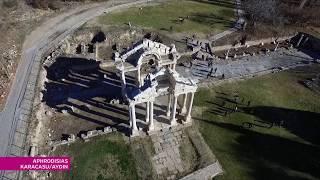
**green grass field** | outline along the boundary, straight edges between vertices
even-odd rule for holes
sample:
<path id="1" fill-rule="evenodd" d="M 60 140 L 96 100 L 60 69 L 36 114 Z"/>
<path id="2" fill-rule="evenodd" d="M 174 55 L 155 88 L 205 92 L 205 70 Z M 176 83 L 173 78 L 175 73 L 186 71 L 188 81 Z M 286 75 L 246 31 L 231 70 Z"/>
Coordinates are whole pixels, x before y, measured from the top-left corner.
<path id="1" fill-rule="evenodd" d="M 230 27 L 234 17 L 233 5 L 229 3 L 231 1 L 227 0 L 221 4 L 204 0 L 204 1 L 173 0 L 167 3 L 154 6 L 143 7 L 141 11 L 138 7 L 128 9 L 125 11 L 109 14 L 99 17 L 99 22 L 103 24 L 112 25 L 124 25 L 130 22 L 134 26 L 138 26 L 144 28 L 151 28 L 155 30 L 170 31 L 170 27 L 172 26 L 172 31 L 175 32 L 200 33 L 208 34 L 209 33 L 218 33 Z M 185 18 L 185 22 L 181 23 L 179 22 L 179 17 Z"/>
<path id="2" fill-rule="evenodd" d="M 301 179 L 320 179 L 320 96 L 302 85 L 300 82 L 305 79 L 314 77 L 315 74 L 320 72 L 320 66 L 312 68 L 302 68 L 276 74 L 268 75 L 240 82 L 227 84 L 209 89 L 203 89 L 198 92 L 195 99 L 195 104 L 199 113 L 194 117 L 199 125 L 201 133 L 210 147 L 221 163 L 225 171 L 224 175 L 216 179 L 237 180 L 263 179 L 267 180 L 282 179 L 292 179 L 296 180 Z M 237 104 L 238 111 L 233 112 Z"/>
<path id="3" fill-rule="evenodd" d="M 60 155 L 66 155 L 72 158 L 71 165 L 72 163 L 71 172 L 67 174 L 60 174 L 62 176 L 60 179 L 65 179 L 88 180 L 86 179 L 95 180 L 118 179 L 138 179 L 135 165 L 134 160 L 131 154 L 131 150 L 129 145 L 126 145 L 120 134 L 109 134 L 111 135 L 104 136 L 97 138 L 93 138 L 88 142 L 79 142 L 72 144 L 69 146 L 62 146 L 58 151 Z M 55 177 L 55 179 L 59 179 L 59 176 Z"/>

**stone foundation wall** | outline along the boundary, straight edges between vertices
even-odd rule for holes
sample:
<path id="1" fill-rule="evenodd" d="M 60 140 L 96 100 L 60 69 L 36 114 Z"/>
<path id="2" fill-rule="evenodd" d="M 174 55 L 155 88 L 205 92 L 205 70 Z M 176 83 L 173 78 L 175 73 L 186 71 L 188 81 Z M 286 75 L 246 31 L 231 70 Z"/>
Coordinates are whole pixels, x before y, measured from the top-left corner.
<path id="1" fill-rule="evenodd" d="M 276 40 L 279 41 L 284 41 L 290 39 L 294 37 L 294 35 L 290 36 L 286 36 L 275 38 L 276 37 L 262 39 L 258 40 L 248 41 L 246 41 L 245 45 L 243 45 L 239 44 L 235 46 L 231 45 L 226 45 L 213 47 L 213 51 L 215 52 L 222 51 L 230 49 L 239 48 L 250 46 L 255 46 L 261 44 L 261 43 L 266 44 L 270 43 Z"/>
<path id="2" fill-rule="evenodd" d="M 104 129 L 98 130 L 94 130 L 88 131 L 84 133 L 81 133 L 80 136 L 81 139 L 86 142 L 89 141 L 90 138 L 102 135 L 109 134 L 109 133 L 117 131 L 115 128 L 107 127 L 102 128 Z M 70 134 L 68 138 L 65 140 L 63 140 L 51 141 L 49 145 L 53 147 L 62 146 L 60 145 L 70 144 L 76 142 L 77 139 L 80 139 L 73 134 Z"/>

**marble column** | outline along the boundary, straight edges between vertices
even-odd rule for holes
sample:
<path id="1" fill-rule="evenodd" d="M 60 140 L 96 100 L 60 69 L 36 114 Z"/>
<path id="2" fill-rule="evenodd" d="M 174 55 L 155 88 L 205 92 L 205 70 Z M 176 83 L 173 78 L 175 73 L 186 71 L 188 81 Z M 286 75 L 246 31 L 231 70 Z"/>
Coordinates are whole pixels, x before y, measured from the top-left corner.
<path id="1" fill-rule="evenodd" d="M 186 120 L 187 124 L 189 122 L 191 122 L 191 113 L 193 104 L 194 94 L 195 93 L 191 93 L 191 96 L 189 104 L 188 111 L 186 116 Z"/>
<path id="2" fill-rule="evenodd" d="M 131 111 L 132 125 L 132 135 L 137 135 L 138 134 L 138 130 L 136 122 L 136 118 L 135 105 L 132 105 L 131 107 Z"/>
<path id="3" fill-rule="evenodd" d="M 184 94 L 183 102 L 182 106 L 181 113 L 184 114 L 187 112 L 186 105 L 187 99 L 188 95 L 187 97 L 188 94 L 186 94 L 188 93 Z"/>
<path id="4" fill-rule="evenodd" d="M 71 52 L 70 43 L 67 39 L 66 41 L 66 48 L 65 52 L 66 54 L 70 54 Z"/>
<path id="5" fill-rule="evenodd" d="M 123 71 L 121 71 L 122 87 L 122 94 L 124 95 L 125 94 L 126 82 L 125 72 Z"/>
<path id="6" fill-rule="evenodd" d="M 301 34 L 300 38 L 296 45 L 296 47 L 299 47 L 302 40 L 304 36 L 304 34 Z"/>
<path id="7" fill-rule="evenodd" d="M 83 41 L 81 44 L 81 54 L 86 54 L 87 50 L 86 49 L 86 45 Z"/>
<path id="8" fill-rule="evenodd" d="M 174 64 L 171 64 L 171 70 L 174 70 Z"/>
<path id="9" fill-rule="evenodd" d="M 132 130 L 132 112 L 130 104 L 129 107 L 129 126 Z"/>
<path id="10" fill-rule="evenodd" d="M 172 70 L 175 70 L 176 68 L 176 64 L 173 64 L 172 66 Z"/>
<path id="11" fill-rule="evenodd" d="M 171 111 L 171 106 L 172 96 L 170 93 L 168 96 L 168 100 L 167 113 L 167 117 L 170 117 Z"/>
<path id="12" fill-rule="evenodd" d="M 141 79 L 141 73 L 140 66 L 139 66 L 137 71 L 137 75 L 138 87 L 141 87 L 142 86 Z"/>
<path id="13" fill-rule="evenodd" d="M 228 51 L 227 51 L 225 59 L 228 59 L 229 58 L 229 54 L 230 50 L 229 48 Z"/>
<path id="14" fill-rule="evenodd" d="M 99 45 L 97 42 L 95 45 L 95 60 L 98 61 L 99 57 Z"/>
<path id="15" fill-rule="evenodd" d="M 149 114 L 150 110 L 150 107 L 149 109 L 150 103 L 151 102 L 147 102 L 146 105 L 146 123 L 149 123 L 150 117 L 149 119 L 150 116 L 150 112 Z"/>
<path id="16" fill-rule="evenodd" d="M 153 115 L 154 115 L 153 108 L 154 110 L 153 106 L 154 104 L 151 100 L 150 105 L 150 111 L 149 115 L 150 115 L 149 119 L 150 119 L 149 127 L 149 131 L 155 130 L 154 129 L 154 122 Z"/>
<path id="17" fill-rule="evenodd" d="M 173 106 L 172 104 L 173 108 L 172 106 L 171 119 L 171 125 L 176 125 L 177 123 L 175 115 L 176 116 L 177 101 L 177 96 L 174 96 L 173 99 Z"/>
<path id="18" fill-rule="evenodd" d="M 275 51 L 277 51 L 278 45 L 279 47 L 279 43 L 278 41 L 274 50 Z"/>

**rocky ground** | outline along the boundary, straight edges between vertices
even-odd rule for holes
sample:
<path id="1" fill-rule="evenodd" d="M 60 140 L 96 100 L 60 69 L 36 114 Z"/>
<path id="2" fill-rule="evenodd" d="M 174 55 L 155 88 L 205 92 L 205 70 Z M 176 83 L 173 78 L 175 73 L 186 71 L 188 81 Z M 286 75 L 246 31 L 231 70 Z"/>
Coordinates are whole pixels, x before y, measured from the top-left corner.
<path id="1" fill-rule="evenodd" d="M 182 66 L 178 67 L 178 72 L 186 76 L 190 76 L 199 81 L 208 83 L 225 79 L 229 79 L 238 78 L 249 76 L 261 73 L 267 73 L 279 71 L 298 66 L 301 66 L 313 63 L 315 63 L 314 58 L 314 54 L 310 53 L 306 53 L 293 48 L 291 49 L 282 48 L 274 52 L 267 52 L 269 53 L 261 52 L 260 54 L 252 56 L 253 55 L 248 55 L 244 57 L 232 58 L 227 60 L 223 59 L 217 60 L 213 62 L 212 66 L 208 65 L 208 61 L 194 61 L 192 68 L 186 68 Z M 211 69 L 213 69 L 213 73 L 210 74 Z"/>
<path id="2" fill-rule="evenodd" d="M 105 68 L 100 64 L 112 63 L 112 48 L 122 50 L 131 46 L 133 42 L 147 36 L 168 45 L 172 43 L 177 44 L 178 52 L 186 52 L 186 43 L 180 38 L 154 33 L 149 34 L 150 31 L 126 27 L 100 26 L 92 22 L 82 27 L 74 34 L 66 39 L 58 49 L 48 53 L 45 58 L 39 84 L 42 93 L 37 101 L 40 105 L 34 108 L 35 113 L 32 118 L 42 121 L 35 121 L 43 124 L 35 124 L 33 128 L 40 137 L 34 138 L 36 144 L 43 146 L 42 153 L 53 152 L 47 145 L 51 140 L 59 140 L 63 135 L 74 134 L 107 126 L 117 126 L 121 124 L 128 124 L 128 111 L 125 105 L 121 103 L 120 90 L 121 84 L 114 67 Z M 314 63 L 314 59 L 311 54 L 294 49 L 279 48 L 276 52 L 260 52 L 256 55 L 247 55 L 243 57 L 231 57 L 227 60 L 215 60 L 211 67 L 207 61 L 194 61 L 191 68 L 184 66 L 192 59 L 184 57 L 182 65 L 177 67 L 178 72 L 185 76 L 192 77 L 200 82 L 207 83 L 259 74 L 263 72 L 274 72 L 296 66 Z M 151 161 L 158 177 L 173 179 L 186 175 L 194 170 L 206 167 L 207 163 L 201 155 L 209 152 L 201 152 L 205 148 L 197 146 L 197 141 L 181 130 L 169 130 L 150 137 L 155 151 Z M 144 118 L 144 106 L 137 108 L 137 118 Z M 216 170 L 213 174 L 220 172 L 219 166 L 209 167 Z M 95 53 L 93 49 L 99 43 L 99 53 Z M 133 83 L 133 77 L 128 77 L 128 82 Z M 208 75 L 212 68 L 216 69 L 213 74 Z M 207 157 L 211 163 L 216 161 L 211 157 Z M 97 35 L 103 37 L 101 41 Z M 161 103 L 157 109 L 161 110 Z"/>

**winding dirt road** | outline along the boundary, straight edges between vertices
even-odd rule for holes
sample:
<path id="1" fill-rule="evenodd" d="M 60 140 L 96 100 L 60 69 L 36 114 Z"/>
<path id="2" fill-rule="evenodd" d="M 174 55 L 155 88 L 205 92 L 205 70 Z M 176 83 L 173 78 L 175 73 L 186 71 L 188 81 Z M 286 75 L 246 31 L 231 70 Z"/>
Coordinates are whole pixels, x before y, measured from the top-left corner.
<path id="1" fill-rule="evenodd" d="M 108 2 L 93 4 L 78 8 L 62 14 L 49 20 L 41 25 L 30 34 L 27 37 L 24 44 L 21 58 L 12 87 L 7 100 L 4 110 L 0 114 L 0 156 L 6 156 L 19 155 L 19 153 L 13 153 L 13 149 L 16 152 L 24 152 L 19 150 L 19 148 L 23 151 L 25 145 L 26 133 L 21 131 L 23 123 L 26 131 L 28 119 L 31 113 L 33 103 L 33 99 L 35 95 L 36 82 L 41 65 L 40 63 L 43 53 L 56 45 L 82 25 L 89 20 L 104 13 L 127 8 L 134 6 L 150 2 L 153 0 L 109 0 Z M 2 180 L 4 174 L 2 171 L 0 177 Z"/>

